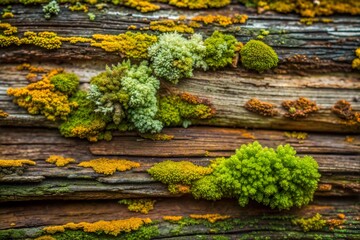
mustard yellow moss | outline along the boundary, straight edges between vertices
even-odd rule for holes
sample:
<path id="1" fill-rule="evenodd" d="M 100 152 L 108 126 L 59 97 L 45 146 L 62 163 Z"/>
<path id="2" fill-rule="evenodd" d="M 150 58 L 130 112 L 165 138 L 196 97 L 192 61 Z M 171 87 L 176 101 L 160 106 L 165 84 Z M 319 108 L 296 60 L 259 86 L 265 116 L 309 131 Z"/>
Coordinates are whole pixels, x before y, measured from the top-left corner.
<path id="1" fill-rule="evenodd" d="M 5 118 L 9 116 L 9 114 L 3 110 L 1 108 L 0 111 L 0 118 Z"/>
<path id="2" fill-rule="evenodd" d="M 66 120 L 68 115 L 72 109 L 77 107 L 77 103 L 69 101 L 67 94 L 61 92 L 55 89 L 54 85 L 50 83 L 50 78 L 63 71 L 60 69 L 54 69 L 50 71 L 50 72 L 43 76 L 42 80 L 28 85 L 26 87 L 14 89 L 15 88 L 10 88 L 7 90 L 7 94 L 14 97 L 13 101 L 18 105 L 23 108 L 27 109 L 30 114 L 41 114 L 45 116 L 48 120 L 54 121 L 58 119 Z"/>
<path id="3" fill-rule="evenodd" d="M 129 32 L 125 32 L 127 33 L 116 35 L 105 35 L 97 34 L 93 35 L 93 39 L 97 41 L 96 43 L 92 43 L 91 46 L 98 47 L 103 49 L 108 52 L 113 52 L 118 51 L 123 57 L 138 58 L 147 58 L 147 49 L 153 44 L 157 41 L 157 37 L 146 34 Z"/>
<path id="4" fill-rule="evenodd" d="M 36 162 L 26 159 L 21 159 L 19 160 L 0 160 L 0 167 L 22 167 L 24 164 L 29 165 L 36 165 Z"/>
<path id="5" fill-rule="evenodd" d="M 163 220 L 166 221 L 173 222 L 177 222 L 183 219 L 183 216 L 163 216 Z"/>
<path id="6" fill-rule="evenodd" d="M 35 240 L 56 240 L 56 238 L 53 238 L 53 237 L 49 235 L 44 235 L 46 236 L 42 236 L 34 239 Z"/>
<path id="7" fill-rule="evenodd" d="M 4 35 L 11 35 L 15 33 L 17 33 L 17 27 L 11 26 L 11 24 L 7 23 L 1 23 L 0 21 L 0 29 L 4 29 L 3 32 Z"/>
<path id="8" fill-rule="evenodd" d="M 156 201 L 157 200 L 145 199 L 122 199 L 124 200 L 120 200 L 118 203 L 127 205 L 128 206 L 128 210 L 134 212 L 139 212 L 144 214 L 148 214 L 148 212 L 154 209 L 154 205 Z"/>
<path id="9" fill-rule="evenodd" d="M 14 14 L 10 12 L 5 12 L 2 14 L 2 18 L 5 18 L 3 19 L 8 18 L 13 18 L 14 16 Z"/>
<path id="10" fill-rule="evenodd" d="M 355 50 L 355 55 L 356 53 L 357 58 L 355 58 L 352 62 L 352 68 L 359 70 L 360 70 L 360 47 Z"/>
<path id="11" fill-rule="evenodd" d="M 217 23 L 225 27 L 229 25 L 238 23 L 243 24 L 247 22 L 248 16 L 244 14 L 237 14 L 231 17 L 230 17 L 222 15 L 210 15 L 200 16 L 196 16 L 191 19 L 192 21 L 201 22 L 208 24 Z"/>
<path id="12" fill-rule="evenodd" d="M 56 226 L 50 226 L 43 229 L 46 233 L 53 234 L 59 232 L 64 232 L 65 229 L 72 230 L 82 230 L 85 232 L 95 233 L 95 232 L 108 234 L 111 235 L 116 236 L 121 233 L 128 233 L 132 231 L 138 230 L 139 228 L 145 224 L 149 224 L 152 222 L 150 218 L 130 218 L 128 219 L 120 220 L 104 221 L 102 220 L 97 222 L 91 223 L 86 222 L 74 223 L 68 223 L 64 225 Z"/>
<path id="13" fill-rule="evenodd" d="M 118 159 L 114 159 L 100 158 L 92 160 L 88 161 L 82 162 L 77 166 L 84 167 L 89 167 L 93 168 L 95 172 L 104 174 L 109 175 L 111 175 L 118 171 L 122 172 L 123 171 L 131 170 L 132 168 L 136 168 L 140 167 L 140 164 L 136 162 L 128 161 L 130 160 Z"/>
<path id="14" fill-rule="evenodd" d="M 216 221 L 223 220 L 230 218 L 232 216 L 227 215 L 213 214 L 197 215 L 199 214 L 189 214 L 190 218 L 197 219 L 203 219 L 208 221 L 212 223 L 215 223 Z"/>
<path id="15" fill-rule="evenodd" d="M 307 138 L 308 134 L 304 132 L 297 132 L 293 131 L 295 132 L 285 132 L 284 135 L 288 138 L 294 138 L 300 140 L 305 140 Z"/>
<path id="16" fill-rule="evenodd" d="M 150 26 L 149 29 L 155 31 L 166 32 L 170 32 L 189 33 L 194 33 L 194 29 L 186 24 L 186 23 L 179 21 L 178 21 L 166 19 L 164 20 L 154 21 L 150 22 Z"/>
<path id="17" fill-rule="evenodd" d="M 72 163 L 76 162 L 75 159 L 71 158 L 67 158 L 60 156 L 55 155 L 51 155 L 47 160 L 46 158 L 46 162 L 54 164 L 59 167 L 62 167 L 70 163 Z"/>
<path id="18" fill-rule="evenodd" d="M 257 6 L 259 13 L 269 10 L 273 10 L 278 12 L 285 13 L 295 12 L 300 14 L 302 16 L 312 18 L 316 16 L 330 15 L 338 13 L 343 14 L 349 14 L 356 15 L 360 14 L 360 1 L 342 0 L 322 0 L 318 1 L 310 0 L 241 0 L 239 1 L 248 4 Z"/>
<path id="19" fill-rule="evenodd" d="M 198 9 L 211 8 L 216 8 L 223 7 L 230 4 L 231 2 L 231 0 L 160 0 L 163 2 L 167 2 L 171 5 L 182 8 Z"/>

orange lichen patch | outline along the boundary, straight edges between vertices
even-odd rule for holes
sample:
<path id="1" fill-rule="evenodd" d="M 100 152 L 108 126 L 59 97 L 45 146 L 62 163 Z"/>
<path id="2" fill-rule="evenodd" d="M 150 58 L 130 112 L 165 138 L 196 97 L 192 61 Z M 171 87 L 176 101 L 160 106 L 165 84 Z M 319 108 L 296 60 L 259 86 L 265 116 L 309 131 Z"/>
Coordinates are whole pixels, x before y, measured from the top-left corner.
<path id="1" fill-rule="evenodd" d="M 154 141 L 169 141 L 173 139 L 174 137 L 174 135 L 170 135 L 161 133 L 153 134 L 147 133 L 143 133 L 145 134 L 140 134 L 140 136 L 146 139 L 150 139 Z"/>
<path id="2" fill-rule="evenodd" d="M 4 29 L 3 32 L 4 35 L 11 35 L 15 33 L 17 33 L 17 27 L 11 26 L 11 24 L 7 23 L 1 23 L 0 21 L 0 29 Z"/>
<path id="3" fill-rule="evenodd" d="M 160 6 L 157 5 L 150 2 L 151 1 L 141 0 L 127 0 L 122 3 L 126 6 L 133 8 L 134 8 L 139 11 L 144 12 L 148 12 L 155 11 L 160 9 Z"/>
<path id="4" fill-rule="evenodd" d="M 176 194 L 184 194 L 189 193 L 191 192 L 190 187 L 189 185 L 177 184 L 170 184 L 168 188 L 171 193 Z"/>
<path id="5" fill-rule="evenodd" d="M 44 235 L 46 236 L 42 236 L 34 239 L 35 240 L 55 240 L 57 239 L 49 235 Z"/>
<path id="6" fill-rule="evenodd" d="M 355 138 L 350 136 L 346 136 L 345 139 L 346 142 L 349 143 L 353 143 L 355 139 Z"/>
<path id="7" fill-rule="evenodd" d="M 308 136 L 308 134 L 304 132 L 297 132 L 293 131 L 295 132 L 285 132 L 284 135 L 285 136 L 288 138 L 292 138 L 300 140 L 305 140 Z"/>
<path id="8" fill-rule="evenodd" d="M 183 219 L 183 216 L 163 216 L 163 220 L 166 221 L 173 222 L 177 222 Z"/>
<path id="9" fill-rule="evenodd" d="M 63 71 L 62 69 L 54 69 L 50 71 L 50 72 L 43 76 L 42 80 L 28 85 L 26 87 L 14 89 L 15 88 L 10 88 L 7 90 L 7 94 L 14 97 L 13 101 L 21 107 L 26 109 L 31 114 L 42 114 L 49 120 L 54 121 L 58 119 L 66 120 L 68 115 L 72 109 L 77 107 L 77 102 L 70 102 L 67 95 L 59 91 L 55 90 L 55 86 L 52 84 L 50 82 L 51 77 Z"/>
<path id="10" fill-rule="evenodd" d="M 194 33 L 194 29 L 186 24 L 180 21 L 166 19 L 164 20 L 154 21 L 150 22 L 150 26 L 149 29 L 155 31 L 166 32 L 170 32 L 189 33 Z"/>
<path id="11" fill-rule="evenodd" d="M 353 111 L 353 110 L 350 103 L 345 100 L 340 100 L 332 107 L 331 111 L 335 114 L 340 118 L 347 120 L 352 120 L 356 122 L 360 123 L 360 113 Z"/>
<path id="12" fill-rule="evenodd" d="M 45 73 L 49 71 L 47 70 L 46 70 L 42 67 L 37 67 L 30 65 L 32 64 L 27 63 L 23 63 L 23 64 L 17 66 L 16 69 L 16 70 L 21 71 L 26 70 L 30 72 L 31 73 Z"/>
<path id="13" fill-rule="evenodd" d="M 312 18 L 316 16 L 327 15 L 331 15 L 337 13 L 357 15 L 360 14 L 360 1 L 338 0 L 323 0 L 319 1 L 307 0 L 260 0 L 254 1 L 257 5 L 259 13 L 269 10 L 273 10 L 278 12 L 285 13 L 296 12 L 303 16 Z M 248 0 L 240 0 L 245 3 Z"/>
<path id="14" fill-rule="evenodd" d="M 293 101 L 289 100 L 285 101 L 282 102 L 282 105 L 288 112 L 284 114 L 284 117 L 295 119 L 304 118 L 308 117 L 309 114 L 316 112 L 320 109 L 319 108 L 314 101 L 311 101 L 303 97 L 301 97 L 297 100 Z"/>
<path id="15" fill-rule="evenodd" d="M 119 172 L 130 170 L 133 168 L 137 168 L 140 167 L 140 164 L 136 162 L 128 161 L 130 160 L 118 159 L 114 159 L 100 158 L 92 160 L 88 161 L 82 162 L 77 166 L 84 167 L 89 167 L 93 168 L 95 172 L 104 174 L 109 175 L 111 175 L 117 171 L 121 171 Z"/>
<path id="16" fill-rule="evenodd" d="M 30 82 L 35 82 L 37 80 L 38 76 L 37 74 L 33 73 L 28 73 L 26 77 L 26 79 Z"/>
<path id="17" fill-rule="evenodd" d="M 0 118 L 5 118 L 9 116 L 9 114 L 4 111 L 0 109 Z"/>
<path id="18" fill-rule="evenodd" d="M 275 109 L 273 108 L 277 107 L 273 104 L 265 102 L 263 102 L 255 98 L 253 98 L 246 102 L 246 103 L 244 106 L 247 110 L 261 115 L 263 116 L 267 116 L 272 117 L 277 115 L 280 113 Z"/>
<path id="19" fill-rule="evenodd" d="M 343 220 L 343 218 L 344 220 L 346 216 L 344 215 L 346 214 L 340 213 L 338 214 L 337 215 L 338 218 Z"/>
<path id="20" fill-rule="evenodd" d="M 321 192 L 325 192 L 333 190 L 332 189 L 332 185 L 330 184 L 320 184 L 319 183 L 318 188 L 317 190 Z"/>
<path id="21" fill-rule="evenodd" d="M 118 51 L 123 57 L 138 58 L 147 58 L 147 49 L 153 44 L 157 41 L 157 37 L 146 34 L 129 32 L 125 32 L 127 33 L 116 35 L 105 35 L 97 34 L 93 35 L 93 39 L 97 41 L 96 43 L 92 43 L 91 46 L 98 47 L 103 49 L 108 52 L 113 52 Z"/>
<path id="22" fill-rule="evenodd" d="M 22 167 L 24 164 L 29 165 L 36 165 L 36 162 L 26 159 L 21 159 L 19 160 L 0 160 L 0 167 Z"/>
<path id="23" fill-rule="evenodd" d="M 192 21 L 201 22 L 208 24 L 217 23 L 224 27 L 233 24 L 240 23 L 242 24 L 246 22 L 248 18 L 248 16 L 244 14 L 237 14 L 231 17 L 230 17 L 222 15 L 210 15 L 200 16 L 196 16 L 191 19 Z"/>
<path id="24" fill-rule="evenodd" d="M 344 228 L 340 225 L 344 224 L 345 220 L 333 219 L 329 219 L 331 220 L 327 220 L 326 223 L 329 227 L 330 230 L 334 230 L 335 227 L 339 227 L 340 229 Z"/>
<path id="25" fill-rule="evenodd" d="M 67 158 L 60 156 L 55 155 L 51 155 L 47 160 L 46 158 L 46 162 L 54 164 L 59 167 L 62 167 L 70 163 L 72 163 L 76 162 L 75 159 L 71 158 Z"/>
<path id="26" fill-rule="evenodd" d="M 43 229 L 46 233 L 53 234 L 59 232 L 63 232 L 67 229 L 72 230 L 83 230 L 84 232 L 88 232 L 95 233 L 95 232 L 108 234 L 111 235 L 116 236 L 122 232 L 127 233 L 138 229 L 145 224 L 149 224 L 152 222 L 150 218 L 131 218 L 127 219 L 121 220 L 103 221 L 103 220 L 97 222 L 91 223 L 86 222 L 74 223 L 68 223 L 64 225 L 56 226 L 50 226 Z"/>
<path id="27" fill-rule="evenodd" d="M 190 214 L 190 218 L 197 219 L 203 219 L 208 221 L 212 223 L 215 223 L 216 221 L 223 220 L 230 218 L 232 216 L 227 215 L 213 214 L 197 215 L 199 214 Z"/>
<path id="28" fill-rule="evenodd" d="M 252 134 L 250 132 L 244 131 L 246 132 L 242 132 L 241 135 L 243 137 L 247 139 L 256 139 L 256 137 Z"/>

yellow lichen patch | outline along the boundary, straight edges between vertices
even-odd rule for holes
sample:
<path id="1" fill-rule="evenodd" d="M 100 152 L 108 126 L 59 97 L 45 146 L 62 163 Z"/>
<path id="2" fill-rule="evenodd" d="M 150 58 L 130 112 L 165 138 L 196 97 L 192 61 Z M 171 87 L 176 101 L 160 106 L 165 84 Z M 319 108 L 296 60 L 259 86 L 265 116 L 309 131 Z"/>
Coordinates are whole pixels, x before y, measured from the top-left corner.
<path id="1" fill-rule="evenodd" d="M 145 224 L 149 224 L 152 222 L 150 218 L 130 218 L 128 219 L 120 220 L 104 221 L 100 221 L 93 223 L 84 222 L 76 223 L 68 223 L 64 225 L 58 226 L 50 226 L 43 229 L 46 233 L 53 234 L 59 232 L 64 232 L 65 229 L 72 230 L 83 230 L 84 232 L 88 232 L 95 233 L 95 232 L 108 234 L 111 235 L 116 236 L 122 232 L 127 233 L 137 230 Z"/>
<path id="2" fill-rule="evenodd" d="M 66 94 L 56 90 L 54 85 L 50 83 L 50 79 L 55 75 L 63 71 L 62 69 L 54 69 L 50 71 L 50 72 L 43 76 L 42 80 L 30 84 L 25 87 L 21 88 L 10 88 L 7 90 L 7 94 L 14 97 L 13 101 L 21 107 L 26 109 L 31 114 L 42 114 L 49 120 L 54 121 L 58 119 L 66 120 L 68 115 L 73 108 L 77 107 L 77 102 L 70 102 Z"/>
<path id="3" fill-rule="evenodd" d="M 82 11 L 86 13 L 87 11 L 88 13 L 88 6 L 86 4 L 82 4 L 79 2 L 76 3 L 76 4 L 69 7 L 69 10 L 74 11 Z"/>
<path id="4" fill-rule="evenodd" d="M 232 216 L 227 215 L 213 214 L 206 214 L 202 215 L 194 214 L 190 214 L 190 218 L 197 219 L 203 219 L 208 221 L 212 223 L 215 223 L 216 221 L 223 220 L 230 218 Z"/>
<path id="5" fill-rule="evenodd" d="M 194 33 L 194 29 L 186 24 L 180 21 L 169 20 L 168 19 L 164 20 L 154 21 L 150 22 L 150 26 L 149 29 L 155 31 L 166 32 L 170 32 L 189 33 Z"/>
<path id="6" fill-rule="evenodd" d="M 163 216 L 163 220 L 171 222 L 175 222 L 179 221 L 183 219 L 183 216 Z"/>
<path id="7" fill-rule="evenodd" d="M 44 235 L 46 236 L 42 236 L 34 239 L 35 240 L 55 240 L 57 239 L 49 235 Z"/>
<path id="8" fill-rule="evenodd" d="M 307 138 L 308 134 L 304 132 L 297 132 L 293 131 L 295 132 L 285 132 L 284 135 L 285 136 L 288 138 L 292 138 L 300 140 L 305 140 Z"/>
<path id="9" fill-rule="evenodd" d="M 160 9 L 160 6 L 153 4 L 149 1 L 143 0 L 126 0 L 123 4 L 126 6 L 133 8 L 134 8 L 139 11 L 144 12 L 148 12 L 155 11 Z"/>
<path id="10" fill-rule="evenodd" d="M 35 45 L 36 46 L 47 49 L 57 49 L 61 47 L 62 43 L 56 33 L 52 32 L 41 32 L 37 33 L 28 31 L 24 33 L 24 37 L 20 39 L 21 44 Z"/>
<path id="11" fill-rule="evenodd" d="M 104 174 L 109 175 L 111 175 L 117 171 L 121 171 L 119 172 L 130 170 L 134 168 L 140 167 L 140 164 L 136 162 L 131 161 L 122 159 L 114 159 L 100 158 L 92 160 L 88 161 L 82 162 L 77 166 L 84 167 L 89 167 L 93 168 L 95 172 Z"/>
<path id="12" fill-rule="evenodd" d="M 27 63 L 23 63 L 23 64 L 17 66 L 16 69 L 16 70 L 21 71 L 26 70 L 30 72 L 31 73 L 45 73 L 49 71 L 47 70 L 46 70 L 42 67 L 37 67 L 30 65 L 32 64 Z"/>
<path id="13" fill-rule="evenodd" d="M 118 51 L 121 55 L 125 57 L 136 58 L 147 58 L 147 49 L 153 44 L 157 41 L 157 37 L 146 34 L 139 33 L 127 32 L 127 33 L 116 35 L 107 35 L 97 34 L 93 35 L 93 39 L 97 41 L 96 43 L 92 43 L 91 46 L 98 47 L 103 49 L 108 52 L 113 52 Z"/>
<path id="14" fill-rule="evenodd" d="M 11 26 L 11 24 L 7 23 L 1 23 L 0 21 L 0 29 L 4 29 L 3 32 L 4 35 L 11 35 L 15 33 L 17 33 L 17 27 Z"/>
<path id="15" fill-rule="evenodd" d="M 232 17 L 221 15 L 210 15 L 200 16 L 196 16 L 191 19 L 193 21 L 206 23 L 205 24 L 219 23 L 221 26 L 226 26 L 237 23 L 241 23 L 242 24 L 246 22 L 248 18 L 248 16 L 246 15 L 237 14 Z"/>
<path id="16" fill-rule="evenodd" d="M 154 134 L 144 133 L 145 134 L 140 134 L 140 136 L 146 139 L 150 139 L 154 141 L 169 141 L 173 139 L 174 137 L 174 135 L 170 135 L 161 133 Z"/>
<path id="17" fill-rule="evenodd" d="M 199 9 L 210 8 L 216 8 L 223 7 L 231 3 L 231 0 L 190 0 L 192 1 L 186 0 L 162 0 L 163 2 L 167 2 L 172 5 L 174 5 L 181 8 Z"/>
<path id="18" fill-rule="evenodd" d="M 0 167 L 22 167 L 24 164 L 29 165 L 36 165 L 36 162 L 26 159 L 21 159 L 19 160 L 0 160 Z"/>
<path id="19" fill-rule="evenodd" d="M 67 158 L 60 156 L 55 155 L 51 155 L 47 160 L 46 158 L 46 162 L 54 164 L 59 167 L 62 167 L 70 163 L 72 163 L 76 162 L 75 159 L 71 158 Z"/>
<path id="20" fill-rule="evenodd" d="M 96 43 L 96 41 L 90 38 L 80 37 L 59 37 L 59 40 L 63 42 L 68 42 L 72 44 L 81 43 Z"/>
<path id="21" fill-rule="evenodd" d="M 145 199 L 124 199 L 119 201 L 120 204 L 124 204 L 128 206 L 128 210 L 134 212 L 139 212 L 144 214 L 148 214 L 148 212 L 154 209 L 154 205 L 156 201 L 157 200 Z"/>
<path id="22" fill-rule="evenodd" d="M 5 118 L 9 116 L 9 114 L 4 111 L 0 109 L 0 118 Z"/>
<path id="23" fill-rule="evenodd" d="M 14 16 L 14 14 L 10 12 L 5 12 L 2 14 L 2 18 L 13 18 Z"/>
<path id="24" fill-rule="evenodd" d="M 356 49 L 355 52 L 356 56 L 357 56 L 352 62 L 352 68 L 355 69 L 360 70 L 360 47 Z"/>
<path id="25" fill-rule="evenodd" d="M 313 25 L 311 24 L 321 22 L 324 23 L 330 23 L 334 21 L 332 19 L 324 18 L 301 18 L 300 21 L 300 23 L 308 25 Z"/>
<path id="26" fill-rule="evenodd" d="M 338 0 L 323 0 L 319 1 L 309 0 L 255 0 L 254 3 L 257 4 L 259 14 L 260 13 L 269 10 L 273 10 L 278 12 L 285 13 L 295 12 L 305 17 L 313 18 L 314 16 L 331 15 L 336 13 L 357 15 L 360 14 L 360 1 Z M 240 0 L 246 4 L 247 0 Z"/>

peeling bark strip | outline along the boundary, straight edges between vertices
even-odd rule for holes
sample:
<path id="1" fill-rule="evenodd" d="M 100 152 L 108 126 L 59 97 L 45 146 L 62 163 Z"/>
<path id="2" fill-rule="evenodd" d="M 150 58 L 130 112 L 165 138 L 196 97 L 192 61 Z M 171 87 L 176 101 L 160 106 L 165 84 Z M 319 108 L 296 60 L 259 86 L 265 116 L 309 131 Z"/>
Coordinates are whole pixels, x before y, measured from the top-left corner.
<path id="1" fill-rule="evenodd" d="M 169 193 L 166 186 L 153 180 L 146 172 L 154 163 L 170 159 L 175 160 L 187 160 L 203 166 L 208 165 L 210 160 L 216 157 L 232 155 L 238 146 L 257 140 L 264 146 L 275 147 L 280 144 L 290 143 L 300 155 L 311 155 L 316 159 L 319 165 L 319 170 L 322 176 L 316 196 L 354 196 L 360 193 L 359 177 L 357 173 L 360 171 L 360 139 L 356 136 L 351 143 L 345 141 L 345 135 L 338 135 L 310 133 L 306 140 L 301 140 L 289 138 L 281 131 L 232 129 L 226 128 L 192 127 L 188 129 L 178 128 L 165 129 L 166 134 L 174 135 L 174 139 L 170 141 L 154 141 L 141 138 L 134 133 L 116 134 L 111 142 L 90 143 L 85 140 L 63 138 L 55 130 L 7 128 L 2 127 L 0 138 L 0 157 L 4 159 L 20 159 L 27 158 L 35 160 L 37 164 L 26 169 L 22 175 L 6 175 L 0 178 L 0 201 L 42 200 L 49 199 L 112 199 L 138 197 L 179 197 Z M 138 161 L 142 166 L 131 171 L 121 173 L 117 172 L 110 176 L 95 173 L 92 169 L 76 166 L 80 162 L 101 157 L 115 157 Z M 75 158 L 76 163 L 71 163 L 65 167 L 58 167 L 44 161 L 51 155 L 58 155 Z M 21 182 L 21 187 L 17 184 Z"/>
<path id="2" fill-rule="evenodd" d="M 162 91 L 181 92 L 188 92 L 201 98 L 207 99 L 213 104 L 217 111 L 216 115 L 213 119 L 196 122 L 198 124 L 217 126 L 231 126 L 303 131 L 336 132 L 359 133 L 360 129 L 360 124 L 351 124 L 347 121 L 337 117 L 331 110 L 334 104 L 341 99 L 345 99 L 351 103 L 354 111 L 360 111 L 360 102 L 355 101 L 360 93 L 360 74 L 331 74 L 303 76 L 287 75 L 255 74 L 239 70 L 227 70 L 212 72 L 197 72 L 193 78 L 183 80 L 176 86 L 165 83 L 162 84 Z M 7 118 L 0 118 L 0 125 L 15 126 L 56 127 L 56 123 L 46 120 L 41 116 L 30 115 L 15 105 L 10 97 L 6 95 L 6 89 L 10 87 L 18 87 L 27 85 L 29 83 L 25 80 L 26 72 L 15 71 L 16 65 L 0 65 L 0 108 L 10 114 Z M 301 97 L 305 97 L 319 104 L 320 110 L 305 119 L 294 120 L 283 117 L 285 111 L 281 106 L 281 102 L 285 100 L 295 100 Z M 69 72 L 74 72 L 79 75 L 82 83 L 82 88 L 86 87 L 91 77 L 105 70 L 104 63 L 97 66 L 82 65 L 78 62 L 71 64 L 53 65 L 41 64 L 46 68 L 57 67 L 61 66 Z M 275 104 L 280 112 L 280 116 L 270 117 L 264 117 L 246 110 L 244 106 L 247 101 L 253 97 Z"/>

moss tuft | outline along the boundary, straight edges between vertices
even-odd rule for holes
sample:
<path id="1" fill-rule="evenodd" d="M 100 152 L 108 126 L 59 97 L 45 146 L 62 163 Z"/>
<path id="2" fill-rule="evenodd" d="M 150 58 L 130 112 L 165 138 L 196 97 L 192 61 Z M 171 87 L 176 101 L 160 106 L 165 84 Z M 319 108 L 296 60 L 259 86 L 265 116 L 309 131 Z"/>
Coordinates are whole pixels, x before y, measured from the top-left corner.
<path id="1" fill-rule="evenodd" d="M 240 52 L 241 56 L 241 60 L 244 67 L 250 69 L 255 70 L 261 73 L 262 72 L 277 66 L 278 62 L 278 57 L 275 51 L 269 46 L 263 42 L 258 40 L 251 40 L 243 46 Z"/>
<path id="2" fill-rule="evenodd" d="M 61 73 L 51 77 L 50 82 L 50 83 L 54 85 L 56 89 L 68 95 L 71 95 L 75 93 L 79 85 L 79 79 L 77 75 L 73 73 Z"/>

